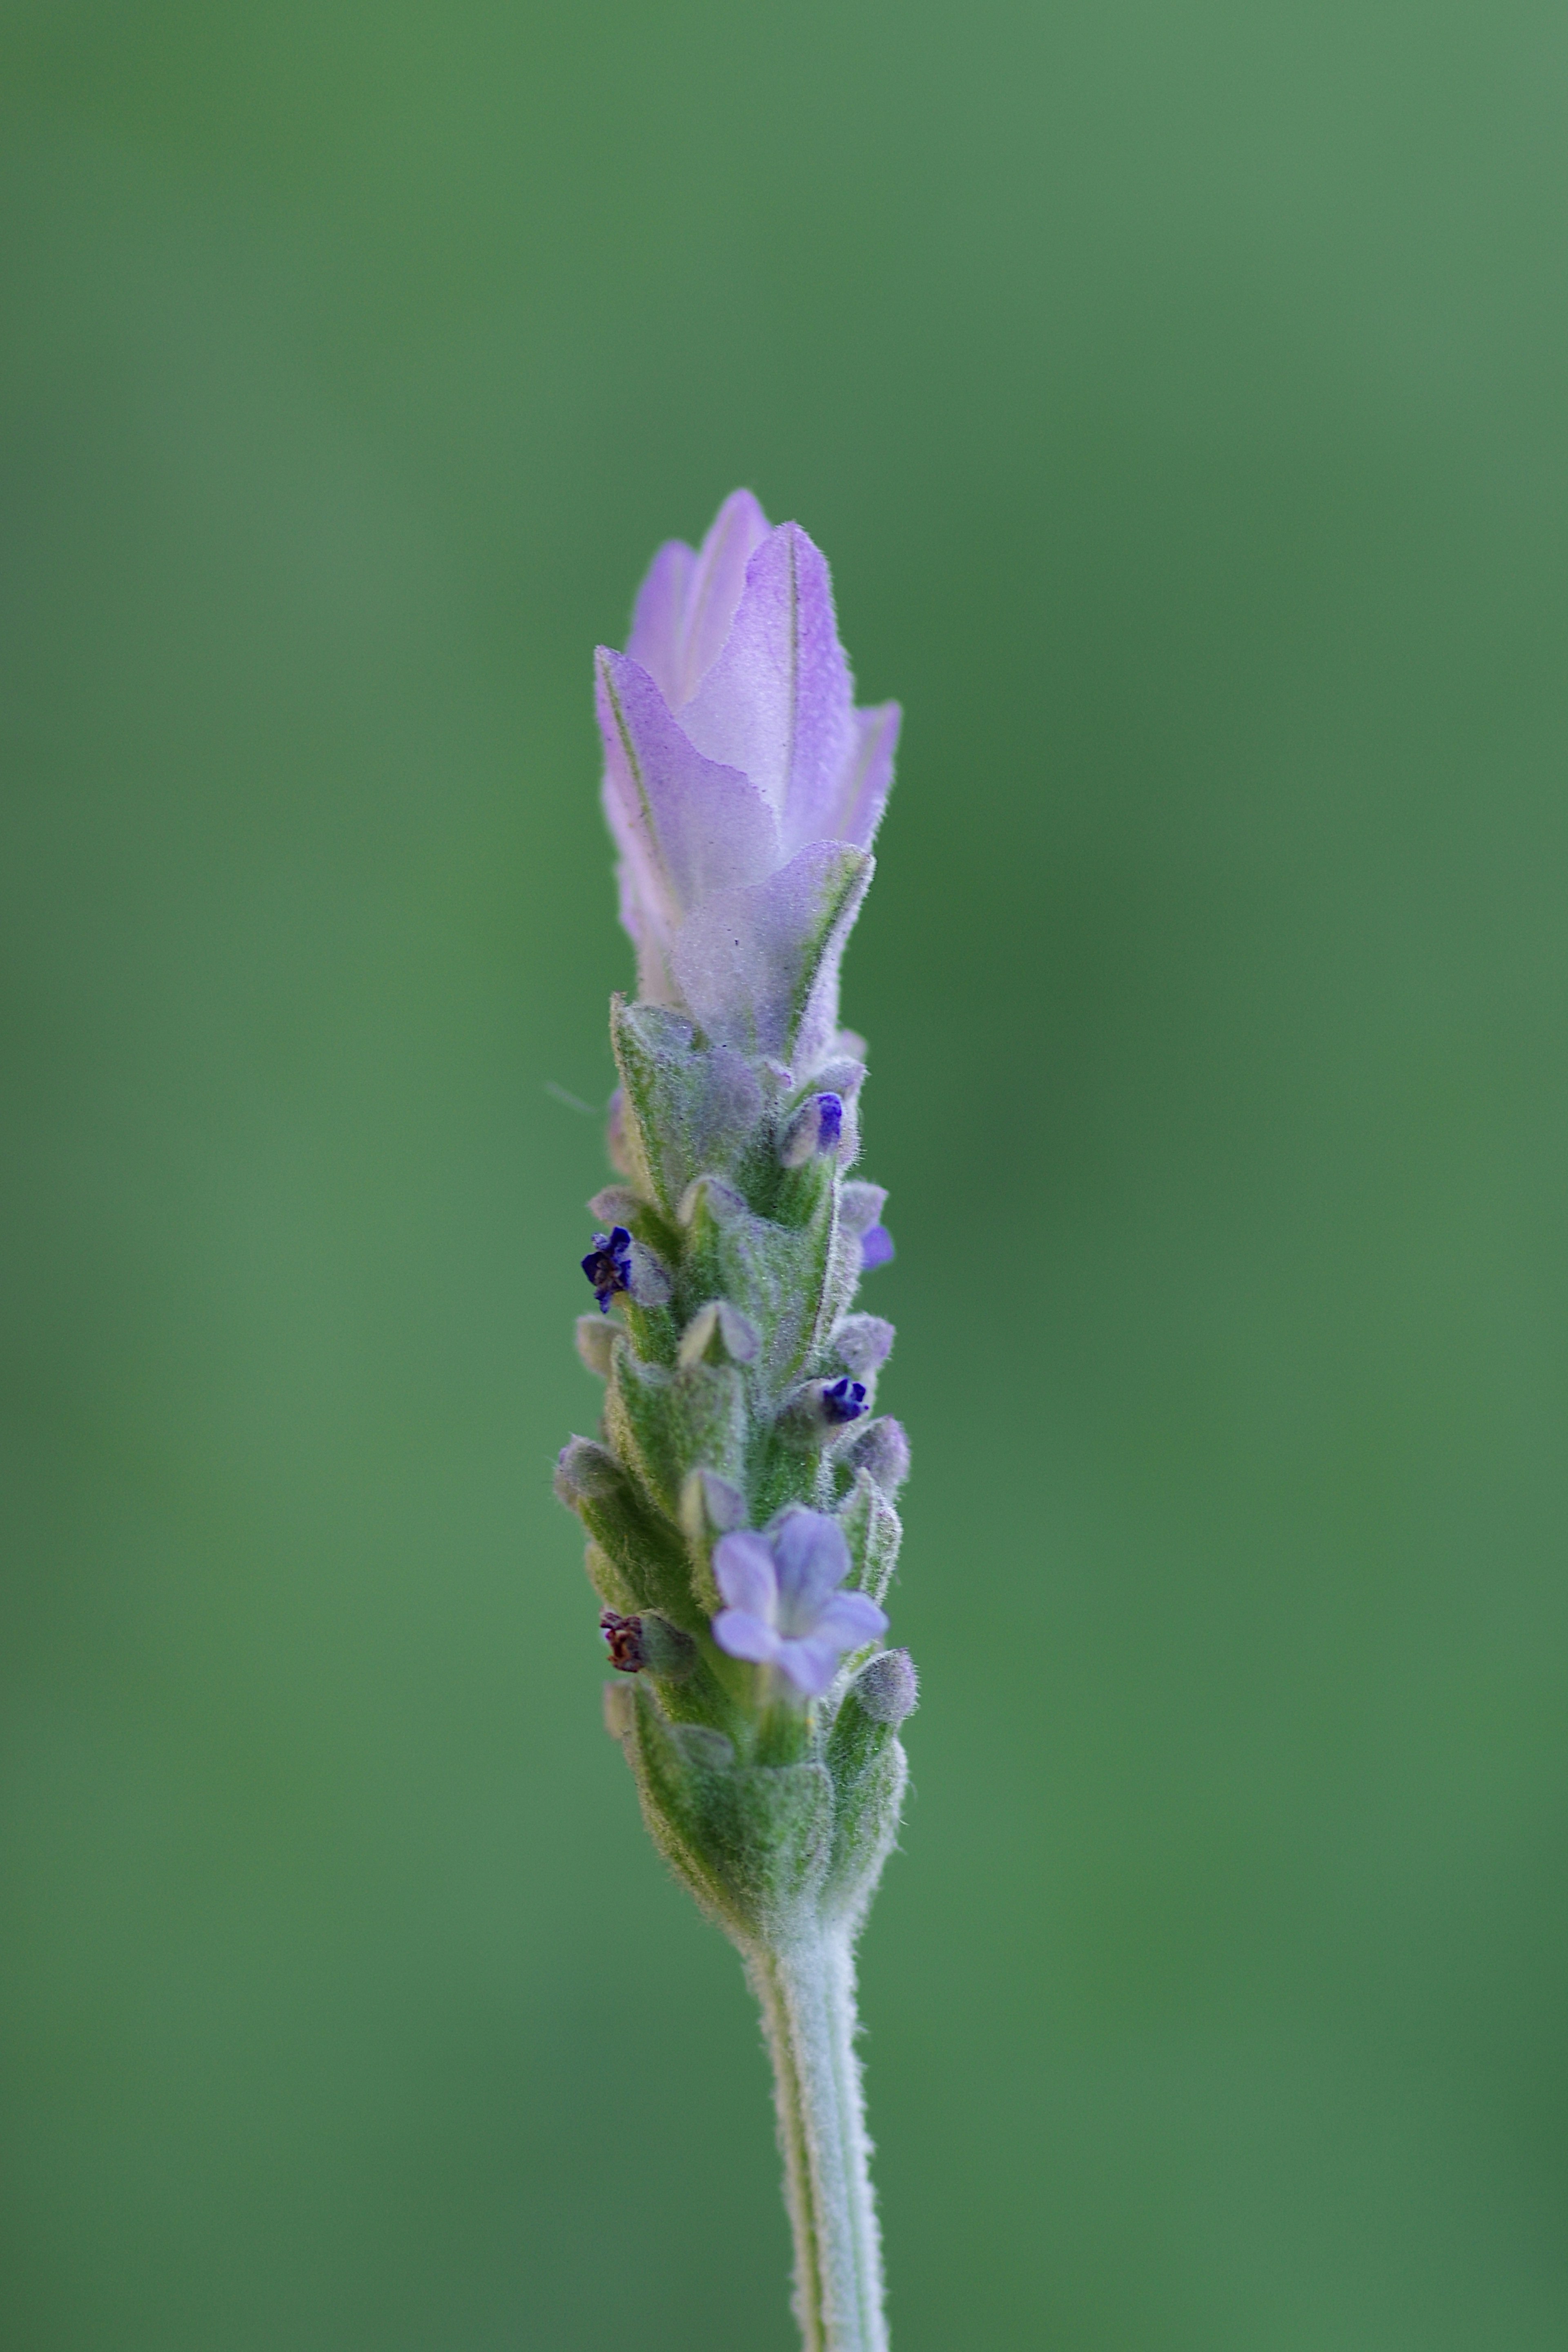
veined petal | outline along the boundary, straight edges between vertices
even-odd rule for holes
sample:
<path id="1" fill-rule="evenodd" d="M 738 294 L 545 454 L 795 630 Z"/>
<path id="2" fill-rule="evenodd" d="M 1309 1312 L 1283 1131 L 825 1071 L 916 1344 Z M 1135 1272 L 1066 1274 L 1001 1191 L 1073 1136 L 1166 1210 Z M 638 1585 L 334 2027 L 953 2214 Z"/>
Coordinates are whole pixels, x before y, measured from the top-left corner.
<path id="1" fill-rule="evenodd" d="M 708 758 L 740 768 L 763 793 L 775 814 L 785 856 L 810 841 L 832 838 L 843 776 L 853 757 L 855 740 L 852 681 L 837 635 L 827 565 L 801 527 L 788 522 L 771 531 L 750 557 L 743 592 L 723 646 L 682 716 L 691 740 Z"/>
<path id="2" fill-rule="evenodd" d="M 772 1549 L 763 1535 L 748 1529 L 724 1535 L 714 1548 L 712 1559 L 714 1575 L 721 1595 L 734 1609 L 771 1622 L 777 1610 L 778 1586 Z"/>
<path id="3" fill-rule="evenodd" d="M 731 1656 L 750 1663 L 767 1664 L 776 1660 L 784 1645 L 777 1632 L 761 1618 L 741 1609 L 728 1608 L 719 1612 L 712 1622 L 713 1635 L 720 1647 Z"/>
<path id="4" fill-rule="evenodd" d="M 775 867 L 779 855 L 776 827 L 765 803 L 745 775 L 707 759 L 696 751 L 674 719 L 656 682 L 638 663 L 602 647 L 597 656 L 599 718 L 606 752 L 606 806 L 635 877 L 638 896 L 677 922 L 705 899 L 759 881 Z"/>
<path id="5" fill-rule="evenodd" d="M 901 723 L 901 709 L 896 702 L 854 711 L 855 747 L 839 783 L 839 795 L 834 821 L 827 829 L 834 837 L 868 848 L 877 832 L 891 783 L 895 753 Z"/>
<path id="6" fill-rule="evenodd" d="M 710 1038 L 755 1055 L 798 1058 L 808 1068 L 823 1056 L 837 1024 L 838 972 L 844 945 L 874 867 L 868 853 L 836 842 L 811 843 L 766 881 L 715 896 L 696 910 L 671 940 L 668 968 L 684 1003 Z"/>

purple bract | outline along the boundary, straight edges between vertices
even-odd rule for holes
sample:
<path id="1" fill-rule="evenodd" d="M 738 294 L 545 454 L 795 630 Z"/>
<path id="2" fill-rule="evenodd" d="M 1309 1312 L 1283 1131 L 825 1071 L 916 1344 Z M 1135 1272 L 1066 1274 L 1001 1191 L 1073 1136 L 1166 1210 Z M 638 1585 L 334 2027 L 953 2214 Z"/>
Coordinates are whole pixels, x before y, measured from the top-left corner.
<path id="1" fill-rule="evenodd" d="M 830 1047 L 837 1024 L 838 961 L 871 872 L 869 851 L 890 783 L 900 713 L 895 704 L 858 710 L 837 626 L 826 562 L 797 523 L 771 527 L 752 494 L 742 489 L 726 500 L 700 551 L 675 541 L 660 549 L 638 594 L 626 653 L 597 652 L 597 707 L 606 752 L 605 806 L 618 849 L 622 918 L 637 948 L 640 997 L 689 1013 L 713 1041 L 814 1069 Z"/>

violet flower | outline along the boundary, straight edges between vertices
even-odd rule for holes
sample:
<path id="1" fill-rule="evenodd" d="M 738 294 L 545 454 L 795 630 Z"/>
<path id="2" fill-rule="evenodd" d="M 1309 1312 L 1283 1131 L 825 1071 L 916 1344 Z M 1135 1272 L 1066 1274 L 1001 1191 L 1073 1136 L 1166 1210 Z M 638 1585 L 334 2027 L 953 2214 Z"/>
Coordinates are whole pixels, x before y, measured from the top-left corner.
<path id="1" fill-rule="evenodd" d="M 607 1313 L 613 1297 L 630 1291 L 632 1237 L 626 1228 L 616 1225 L 608 1234 L 595 1233 L 589 1252 L 582 1261 L 582 1268 L 595 1292 L 601 1313 Z"/>
<path id="2" fill-rule="evenodd" d="M 774 1666 L 804 1698 L 818 1698 L 829 1688 L 845 1654 L 879 1637 L 889 1627 L 886 1613 L 863 1592 L 841 1591 L 851 1562 L 839 1521 L 816 1510 L 795 1506 L 778 1516 L 766 1530 L 731 1533 L 715 1545 L 712 1568 L 726 1607 L 713 1619 L 712 1633 L 721 1648 L 734 1658 Z"/>
<path id="3" fill-rule="evenodd" d="M 873 868 L 869 852 L 889 787 L 900 713 L 893 703 L 859 710 L 837 632 L 827 568 L 812 540 L 793 521 L 771 529 L 754 496 L 742 489 L 726 500 L 699 551 L 677 541 L 660 549 L 638 594 L 626 653 L 597 652 L 597 709 L 605 748 L 605 810 L 620 851 L 621 916 L 637 948 L 640 999 L 687 1012 L 710 1040 L 791 1061 L 807 1075 L 829 1050 L 837 1024 L 838 961 Z"/>

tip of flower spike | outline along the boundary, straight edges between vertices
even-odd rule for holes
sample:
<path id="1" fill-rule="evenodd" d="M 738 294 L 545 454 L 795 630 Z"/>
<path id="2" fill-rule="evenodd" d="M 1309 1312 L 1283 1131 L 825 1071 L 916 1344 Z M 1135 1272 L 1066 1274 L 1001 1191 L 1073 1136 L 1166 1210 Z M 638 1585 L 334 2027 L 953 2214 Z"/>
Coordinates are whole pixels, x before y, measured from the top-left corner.
<path id="1" fill-rule="evenodd" d="M 584 1273 L 593 1287 L 601 1313 L 607 1313 L 612 1297 L 629 1291 L 632 1237 L 627 1228 L 616 1224 L 609 1234 L 595 1233 L 590 1251 L 581 1262 Z"/>
<path id="2" fill-rule="evenodd" d="M 861 1417 L 866 1411 L 867 1388 L 863 1382 L 847 1375 L 824 1387 L 822 1397 L 822 1412 L 828 1422 L 836 1425 L 847 1425 Z"/>

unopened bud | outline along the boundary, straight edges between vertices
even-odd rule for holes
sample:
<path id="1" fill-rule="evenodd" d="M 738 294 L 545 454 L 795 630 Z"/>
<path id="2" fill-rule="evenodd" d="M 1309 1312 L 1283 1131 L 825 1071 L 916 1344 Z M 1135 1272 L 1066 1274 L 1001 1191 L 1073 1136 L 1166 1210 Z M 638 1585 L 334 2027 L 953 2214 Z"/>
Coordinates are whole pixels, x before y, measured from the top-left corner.
<path id="1" fill-rule="evenodd" d="M 667 1306 L 673 1294 L 673 1284 L 670 1275 L 654 1253 L 634 1239 L 630 1244 L 626 1287 L 635 1304 L 647 1308 Z"/>
<path id="2" fill-rule="evenodd" d="M 599 1314 L 578 1317 L 575 1327 L 575 1339 L 579 1356 L 587 1369 L 599 1377 L 607 1377 L 610 1370 L 616 1327 Z"/>
<path id="3" fill-rule="evenodd" d="M 840 1054 L 828 1060 L 814 1075 L 812 1083 L 819 1089 L 829 1089 L 838 1094 L 847 1106 L 858 1094 L 867 1075 L 864 1060 Z"/>
<path id="4" fill-rule="evenodd" d="M 909 1475 L 910 1456 L 908 1440 L 900 1423 L 893 1418 L 884 1417 L 870 1421 L 849 1442 L 839 1457 L 850 1470 L 866 1469 L 879 1488 L 885 1494 L 892 1496 Z"/>
<path id="5" fill-rule="evenodd" d="M 556 1497 L 569 1508 L 577 1509 L 583 1501 L 617 1494 L 625 1481 L 616 1457 L 601 1443 L 574 1435 L 558 1455 L 553 1482 Z"/>
<path id="6" fill-rule="evenodd" d="M 715 1537 L 745 1526 L 748 1516 L 748 1500 L 739 1486 L 710 1469 L 698 1468 L 688 1475 L 682 1488 L 679 1505 L 680 1523 L 689 1542 L 700 1548 L 707 1545 Z"/>
<path id="7" fill-rule="evenodd" d="M 850 1372 L 862 1380 L 879 1369 L 889 1353 L 896 1336 L 894 1327 L 884 1318 L 867 1314 L 851 1314 L 842 1318 L 833 1332 L 831 1343 L 833 1351 Z M 583 1318 L 591 1324 L 593 1318 Z"/>
<path id="8" fill-rule="evenodd" d="M 845 1108 L 842 1097 L 836 1091 L 821 1091 L 809 1096 L 791 1118 L 778 1149 L 781 1164 L 791 1169 L 801 1167 L 815 1156 L 836 1154 L 841 1141 Z"/>
<path id="9" fill-rule="evenodd" d="M 868 1229 L 861 1236 L 861 1272 L 868 1272 L 892 1260 L 896 1254 L 893 1239 L 887 1226 L 878 1223 Z"/>
<path id="10" fill-rule="evenodd" d="M 848 1232 L 861 1236 L 879 1221 L 888 1199 L 887 1188 L 861 1181 L 844 1182 L 840 1192 L 839 1212 L 842 1223 Z"/>
<path id="11" fill-rule="evenodd" d="M 751 1320 L 727 1301 L 711 1301 L 698 1311 L 681 1337 L 677 1360 L 686 1369 L 710 1357 L 717 1340 L 723 1355 L 735 1363 L 747 1364 L 754 1362 L 760 1348 L 759 1335 Z"/>
<path id="12" fill-rule="evenodd" d="M 605 1186 L 584 1204 L 597 1223 L 606 1226 L 631 1226 L 637 1216 L 647 1213 L 647 1203 L 630 1185 Z"/>
<path id="13" fill-rule="evenodd" d="M 901 1648 L 879 1653 L 868 1661 L 851 1685 L 852 1691 L 863 1711 L 876 1722 L 897 1726 L 913 1712 L 918 1703 L 918 1675 L 909 1651 Z"/>
<path id="14" fill-rule="evenodd" d="M 709 1173 L 694 1179 L 682 1194 L 677 1208 L 677 1217 L 681 1226 L 689 1226 L 703 1207 L 719 1222 L 747 1213 L 747 1205 L 744 1196 L 731 1186 Z"/>

